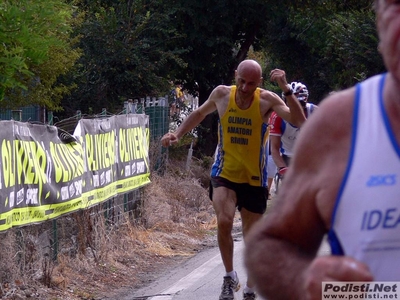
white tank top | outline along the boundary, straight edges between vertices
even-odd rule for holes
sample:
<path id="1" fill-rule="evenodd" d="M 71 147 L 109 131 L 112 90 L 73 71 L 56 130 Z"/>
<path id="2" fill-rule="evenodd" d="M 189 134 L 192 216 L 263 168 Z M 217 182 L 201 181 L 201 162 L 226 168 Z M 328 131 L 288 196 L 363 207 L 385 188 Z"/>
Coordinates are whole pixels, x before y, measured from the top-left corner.
<path id="1" fill-rule="evenodd" d="M 299 132 L 300 128 L 297 127 L 282 119 L 281 130 L 281 139 L 280 152 L 285 155 L 289 157 L 293 157 L 293 150 L 296 139 Z M 314 110 L 315 108 L 314 104 L 310 103 L 306 103 L 306 117 L 308 118 Z M 270 134 L 273 135 L 278 135 L 276 134 Z"/>
<path id="2" fill-rule="evenodd" d="M 352 256 L 368 265 L 374 276 L 374 281 L 394 281 L 400 280 L 400 184 L 399 180 L 400 164 L 400 150 L 389 122 L 387 114 L 383 105 L 383 88 L 387 74 L 375 76 L 358 85 L 356 89 L 350 158 L 337 198 L 332 218 L 332 224 L 329 238 L 333 254 Z"/>

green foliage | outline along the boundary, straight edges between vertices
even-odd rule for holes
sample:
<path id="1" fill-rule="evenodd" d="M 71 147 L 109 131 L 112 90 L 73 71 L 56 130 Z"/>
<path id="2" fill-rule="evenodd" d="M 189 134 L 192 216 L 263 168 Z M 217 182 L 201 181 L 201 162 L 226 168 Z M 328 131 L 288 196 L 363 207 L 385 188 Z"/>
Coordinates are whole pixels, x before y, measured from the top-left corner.
<path id="1" fill-rule="evenodd" d="M 55 79 L 58 75 L 64 73 L 73 63 L 79 54 L 71 48 L 69 36 L 72 22 L 72 7 L 59 0 L 23 0 L 15 1 L 5 0 L 0 3 L 0 38 L 1 42 L 0 47 L 0 98 L 2 107 L 16 107 L 31 104 L 45 105 L 51 108 L 57 108 L 57 100 L 53 97 L 57 94 L 59 102 L 61 94 L 67 91 L 68 87 L 54 87 Z"/>
<path id="2" fill-rule="evenodd" d="M 287 73 L 289 81 L 301 81 L 308 86 L 310 93 L 310 100 L 315 103 L 319 103 L 330 91 L 348 87 L 363 78 L 384 70 L 382 61 L 377 50 L 377 36 L 375 26 L 375 18 L 372 9 L 372 1 L 348 1 L 344 2 L 332 1 L 297 1 L 286 8 L 281 8 L 281 13 L 274 16 L 270 21 L 262 42 L 262 47 L 270 58 L 271 69 L 276 67 L 284 69 Z"/>
<path id="3" fill-rule="evenodd" d="M 274 1 L 251 0 L 244 3 L 240 1 L 200 0 L 184 1 L 174 1 L 173 5 L 180 8 L 176 10 L 174 20 L 179 32 L 184 35 L 184 39 L 179 40 L 179 47 L 188 50 L 181 55 L 187 65 L 177 77 L 185 82 L 185 88 L 190 91 L 196 90 L 198 83 L 199 101 L 200 105 L 206 100 L 213 88 L 220 84 L 233 84 L 234 72 L 237 66 L 247 55 L 252 46 L 258 51 L 260 44 L 260 39 L 269 20 L 267 16 L 272 15 L 279 4 Z M 204 155 L 214 155 L 216 140 L 216 115 L 212 114 L 205 119 L 199 129 L 199 141 L 198 146 Z"/>
<path id="4" fill-rule="evenodd" d="M 123 102 L 129 98 L 137 98 L 167 94 L 170 88 L 170 77 L 183 61 L 179 56 L 184 50 L 176 49 L 173 45 L 180 36 L 173 27 L 169 26 L 171 12 L 163 10 L 161 2 L 154 1 L 150 2 L 137 0 L 127 2 L 93 1 L 86 1 L 79 6 L 86 11 L 86 20 L 76 33 L 82 36 L 80 47 L 85 51 L 74 72 L 70 74 L 79 88 L 69 98 L 65 99 L 64 104 L 67 109 L 72 112 L 78 109 L 87 112 L 89 107 L 101 108 L 106 106 L 109 111 L 119 112 L 122 108 Z"/>
<path id="5" fill-rule="evenodd" d="M 168 92 L 170 81 L 178 79 L 184 82 L 187 90 L 194 91 L 198 84 L 200 91 L 200 104 L 204 101 L 214 87 L 219 84 L 231 84 L 237 64 L 251 53 L 251 49 L 264 54 L 262 64 L 265 68 L 264 77 L 268 77 L 269 70 L 278 67 L 286 70 L 290 80 L 303 81 L 308 85 L 314 102 L 318 102 L 329 90 L 346 87 L 371 74 L 385 70 L 376 48 L 377 40 L 371 1 L 310 1 L 306 0 L 290 1 L 253 0 L 248 2 L 215 0 L 171 1 L 167 2 L 139 0 L 122 1 L 100 0 L 77 0 L 68 4 L 60 0 L 5 0 L 0 5 L 0 99 L 4 99 L 0 105 L 5 106 L 29 104 L 35 103 L 53 109 L 59 108 L 60 99 L 64 96 L 62 104 L 69 112 L 84 108 L 98 110 L 105 106 L 110 111 L 121 109 L 123 100 L 148 96 L 159 96 Z M 76 7 L 85 14 L 84 22 L 71 34 L 76 25 L 81 23 L 81 15 L 76 12 Z M 78 40 L 83 55 L 75 65 L 81 53 L 76 47 Z M 273 86 L 266 79 L 265 86 L 274 90 Z M 71 96 L 66 97 L 73 87 L 77 87 Z"/>
<path id="6" fill-rule="evenodd" d="M 179 32 L 184 33 L 185 39 L 179 41 L 183 48 L 188 49 L 182 56 L 187 63 L 187 67 L 180 77 L 187 82 L 186 87 L 191 90 L 195 81 L 199 84 L 201 90 L 200 97 L 200 103 L 202 103 L 214 87 L 219 84 L 232 84 L 235 70 L 239 62 L 245 59 L 251 46 L 255 47 L 259 44 L 258 37 L 264 24 L 269 20 L 265 17 L 278 5 L 273 1 L 265 1 L 257 0 L 247 1 L 245 6 L 242 1 L 200 0 L 192 0 L 188 6 L 186 1 L 176 1 L 182 9 L 178 10 L 175 18 Z"/>
<path id="7" fill-rule="evenodd" d="M 375 27 L 374 15 L 372 11 L 354 11 L 336 14 L 334 19 L 328 21 L 328 33 L 329 39 L 325 48 L 325 57 L 332 71 L 327 76 L 331 82 L 335 82 L 338 88 L 350 86 L 373 75 L 384 71 L 383 63 L 377 49 L 378 39 Z"/>

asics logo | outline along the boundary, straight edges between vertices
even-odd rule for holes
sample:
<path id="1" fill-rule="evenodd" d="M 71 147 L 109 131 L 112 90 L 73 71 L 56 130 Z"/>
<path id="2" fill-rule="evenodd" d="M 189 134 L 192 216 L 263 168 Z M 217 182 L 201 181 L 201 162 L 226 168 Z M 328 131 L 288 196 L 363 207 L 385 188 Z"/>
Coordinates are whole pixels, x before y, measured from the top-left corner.
<path id="1" fill-rule="evenodd" d="M 386 175 L 372 175 L 369 179 L 366 184 L 368 187 L 385 186 L 392 186 L 396 184 L 397 182 L 397 175 L 395 174 L 388 174 Z"/>

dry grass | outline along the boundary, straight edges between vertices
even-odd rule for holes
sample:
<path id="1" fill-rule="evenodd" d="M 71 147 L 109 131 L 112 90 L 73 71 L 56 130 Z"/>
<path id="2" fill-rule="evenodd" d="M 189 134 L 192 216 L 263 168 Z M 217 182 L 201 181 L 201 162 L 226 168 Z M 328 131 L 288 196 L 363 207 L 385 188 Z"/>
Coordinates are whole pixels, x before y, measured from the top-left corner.
<path id="1" fill-rule="evenodd" d="M 28 237 L 24 237 L 24 252 L 18 244 L 18 230 L 10 230 L 2 234 L 0 258 L 0 299 L 118 299 L 118 293 L 141 285 L 156 277 L 155 269 L 159 271 L 178 260 L 189 257 L 208 245 L 206 240 L 215 233 L 216 222 L 206 187 L 209 169 L 205 168 L 202 161 L 193 159 L 190 171 L 186 170 L 186 161 L 170 160 L 167 168 L 162 176 L 152 171 L 151 182 L 146 188 L 140 210 L 140 217 L 134 219 L 128 215 L 124 215 L 122 221 L 117 224 L 106 224 L 103 214 L 90 210 L 70 215 L 60 229 L 64 239 L 55 264 L 40 242 L 27 243 Z M 42 231 L 44 227 L 37 229 L 28 229 Z M 70 232 L 76 232 L 75 236 Z"/>

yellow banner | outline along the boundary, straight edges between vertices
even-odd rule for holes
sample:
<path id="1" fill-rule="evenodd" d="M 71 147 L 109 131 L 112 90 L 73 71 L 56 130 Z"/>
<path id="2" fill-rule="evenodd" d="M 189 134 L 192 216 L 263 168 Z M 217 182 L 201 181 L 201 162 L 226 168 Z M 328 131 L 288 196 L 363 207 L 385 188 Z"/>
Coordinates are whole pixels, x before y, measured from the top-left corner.
<path id="1" fill-rule="evenodd" d="M 95 205 L 121 194 L 129 192 L 150 183 L 149 155 L 149 121 L 148 116 L 127 114 L 103 119 L 89 119 L 80 120 L 72 136 L 66 133 L 60 134 L 60 130 L 54 126 L 33 124 L 13 121 L 0 121 L 2 128 L 0 135 L 0 232 L 15 226 L 21 226 L 44 221 L 75 211 Z"/>

